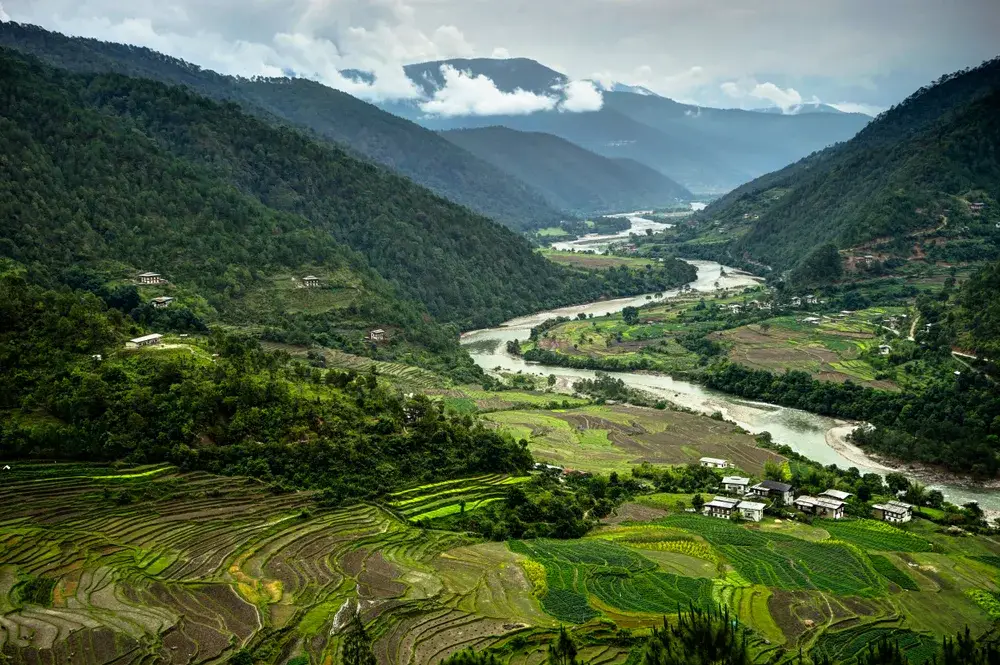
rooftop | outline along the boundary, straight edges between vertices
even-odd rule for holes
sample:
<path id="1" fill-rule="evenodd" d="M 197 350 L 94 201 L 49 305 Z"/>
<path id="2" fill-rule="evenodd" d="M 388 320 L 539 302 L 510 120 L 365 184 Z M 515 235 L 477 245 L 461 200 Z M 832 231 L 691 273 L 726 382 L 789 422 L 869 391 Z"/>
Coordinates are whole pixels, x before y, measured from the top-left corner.
<path id="1" fill-rule="evenodd" d="M 303 279 L 304 281 L 319 280 L 319 278 L 315 276 L 310 275 L 310 276 L 303 277 Z"/>
<path id="2" fill-rule="evenodd" d="M 139 277 L 156 277 L 161 276 L 157 273 L 149 272 L 144 272 L 139 275 Z"/>
<path id="3" fill-rule="evenodd" d="M 715 497 L 713 500 L 705 504 L 705 507 L 713 507 L 727 509 L 732 509 L 740 502 L 737 500 L 724 497 Z"/>
<path id="4" fill-rule="evenodd" d="M 782 492 L 787 492 L 792 489 L 792 485 L 778 481 L 768 480 L 763 480 L 754 487 L 757 488 Z"/>
<path id="5" fill-rule="evenodd" d="M 737 507 L 744 510 L 763 510 L 766 508 L 766 504 L 758 502 L 748 501 L 741 501 Z"/>
<path id="6" fill-rule="evenodd" d="M 705 462 L 717 464 L 728 464 L 727 460 L 719 458 L 705 457 L 700 458 L 700 462 Z"/>
<path id="7" fill-rule="evenodd" d="M 872 508 L 895 514 L 904 514 L 910 511 L 905 506 L 896 505 L 890 502 L 886 504 L 874 504 Z"/>
<path id="8" fill-rule="evenodd" d="M 731 484 L 748 485 L 751 479 L 737 476 L 727 476 L 722 479 L 723 484 Z"/>
<path id="9" fill-rule="evenodd" d="M 828 489 L 820 494 L 819 496 L 824 497 L 830 497 L 841 501 L 845 501 L 853 495 L 851 493 L 833 489 Z"/>
<path id="10" fill-rule="evenodd" d="M 140 343 L 154 340 L 162 338 L 161 334 L 154 333 L 139 337 L 129 340 L 134 343 Z"/>

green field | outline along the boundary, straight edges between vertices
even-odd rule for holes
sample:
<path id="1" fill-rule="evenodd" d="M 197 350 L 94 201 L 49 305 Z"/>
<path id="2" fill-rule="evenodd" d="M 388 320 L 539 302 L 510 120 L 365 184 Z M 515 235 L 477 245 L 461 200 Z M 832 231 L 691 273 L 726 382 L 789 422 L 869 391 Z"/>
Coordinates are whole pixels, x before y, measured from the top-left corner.
<path id="1" fill-rule="evenodd" d="M 766 460 L 783 461 L 780 455 L 757 447 L 752 436 L 735 430 L 731 424 L 680 411 L 662 410 L 617 405 L 613 406 L 591 406 L 557 411 L 517 410 L 491 413 L 486 416 L 487 420 L 508 431 L 517 438 L 526 438 L 533 455 L 538 461 L 590 472 L 627 472 L 642 462 L 657 464 L 682 464 L 696 462 L 702 456 L 714 456 L 729 459 L 748 472 L 760 473 Z"/>
<path id="2" fill-rule="evenodd" d="M 380 662 L 432 665 L 462 647 L 493 648 L 503 664 L 537 663 L 558 624 L 576 624 L 582 652 L 600 663 L 623 664 L 630 650 L 614 639 L 613 625 L 643 632 L 682 607 L 726 606 L 754 631 L 750 646 L 758 662 L 794 657 L 798 650 L 850 663 L 872 636 L 896 638 L 914 663 L 924 661 L 942 636 L 968 627 L 977 634 L 990 628 L 997 605 L 1000 547 L 987 538 L 951 536 L 921 519 L 899 528 L 863 520 L 804 524 L 775 520 L 747 526 L 677 511 L 675 502 L 690 495 L 649 495 L 639 500 L 673 513 L 650 521 L 607 524 L 580 540 L 523 540 L 495 544 L 457 533 L 415 526 L 460 510 L 473 511 L 528 478 L 485 475 L 412 487 L 389 496 L 384 508 L 369 504 L 323 509 L 314 492 L 283 492 L 254 480 L 182 472 L 169 466 L 14 463 L 0 496 L 6 508 L 0 524 L 0 649 L 12 663 L 67 662 L 83 665 L 185 658 L 185 662 L 223 662 L 242 646 L 252 646 L 259 661 L 281 665 L 298 654 L 314 663 L 337 662 L 344 608 L 360 601 Z M 635 413 L 590 407 L 575 411 L 606 416 L 605 423 L 633 422 Z"/>
<path id="3" fill-rule="evenodd" d="M 579 252 L 563 251 L 546 249 L 541 251 L 542 255 L 555 263 L 588 270 L 603 270 L 622 267 L 634 269 L 644 269 L 657 263 L 655 259 L 615 256 L 604 254 L 590 254 Z"/>

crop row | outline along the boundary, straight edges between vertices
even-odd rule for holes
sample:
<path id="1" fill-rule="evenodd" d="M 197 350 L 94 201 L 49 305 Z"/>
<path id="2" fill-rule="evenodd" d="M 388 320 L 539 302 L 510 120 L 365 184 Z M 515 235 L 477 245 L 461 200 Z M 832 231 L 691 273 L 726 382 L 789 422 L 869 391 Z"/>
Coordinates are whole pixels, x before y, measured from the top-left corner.
<path id="1" fill-rule="evenodd" d="M 830 533 L 833 538 L 849 542 L 870 551 L 923 552 L 931 550 L 931 543 L 915 535 L 894 526 L 874 520 L 860 519 L 862 520 L 826 520 L 816 523 Z"/>

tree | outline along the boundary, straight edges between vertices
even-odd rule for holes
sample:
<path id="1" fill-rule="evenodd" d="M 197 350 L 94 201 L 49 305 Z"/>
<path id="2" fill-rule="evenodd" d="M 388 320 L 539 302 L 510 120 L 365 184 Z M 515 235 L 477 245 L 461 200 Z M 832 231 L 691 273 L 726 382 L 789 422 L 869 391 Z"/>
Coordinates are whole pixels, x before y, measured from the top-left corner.
<path id="1" fill-rule="evenodd" d="M 700 493 L 694 495 L 691 500 L 692 506 L 695 510 L 700 512 L 705 503 L 704 499 Z"/>
<path id="2" fill-rule="evenodd" d="M 554 374 L 550 374 L 547 379 L 547 385 L 551 387 L 555 385 L 557 380 L 556 376 Z"/>
<path id="3" fill-rule="evenodd" d="M 910 482 L 905 475 L 899 472 L 893 472 L 886 474 L 885 479 L 886 484 L 891 492 L 896 495 L 897 495 L 908 490 L 910 486 Z"/>
<path id="4" fill-rule="evenodd" d="M 622 311 L 622 317 L 624 322 L 629 325 L 635 325 L 639 320 L 639 312 L 637 308 L 633 306 L 627 306 Z"/>
<path id="5" fill-rule="evenodd" d="M 377 660 L 371 648 L 371 641 L 360 618 L 360 614 L 356 611 L 352 617 L 343 643 L 343 665 L 377 665 Z"/>
<path id="6" fill-rule="evenodd" d="M 576 644 L 563 625 L 560 629 L 559 633 L 548 649 L 548 661 L 549 665 L 578 665 Z"/>

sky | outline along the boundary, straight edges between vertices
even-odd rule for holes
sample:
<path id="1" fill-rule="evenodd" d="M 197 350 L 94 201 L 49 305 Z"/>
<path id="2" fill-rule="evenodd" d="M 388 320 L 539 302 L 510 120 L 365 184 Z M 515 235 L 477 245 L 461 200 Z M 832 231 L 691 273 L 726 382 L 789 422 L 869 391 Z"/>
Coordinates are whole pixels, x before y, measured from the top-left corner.
<path id="1" fill-rule="evenodd" d="M 615 81 L 644 87 L 679 101 L 707 106 L 750 108 L 778 106 L 791 113 L 801 103 L 818 101 L 852 111 L 876 114 L 941 75 L 1000 55 L 1000 0 L 127 0 L 0 0 L 0 19 L 31 23 L 64 33 L 145 46 L 226 74 L 278 76 L 292 74 L 309 77 L 373 102 L 415 98 L 426 112 L 445 115 L 537 112 L 541 110 L 584 112 L 601 108 L 601 85 Z M 529 57 L 568 75 L 570 83 L 548 94 L 498 90 L 491 80 L 454 70 L 445 73 L 446 87 L 427 100 L 402 72 L 403 64 L 458 57 Z M 340 71 L 352 68 L 374 73 L 374 81 L 345 77 Z"/>

